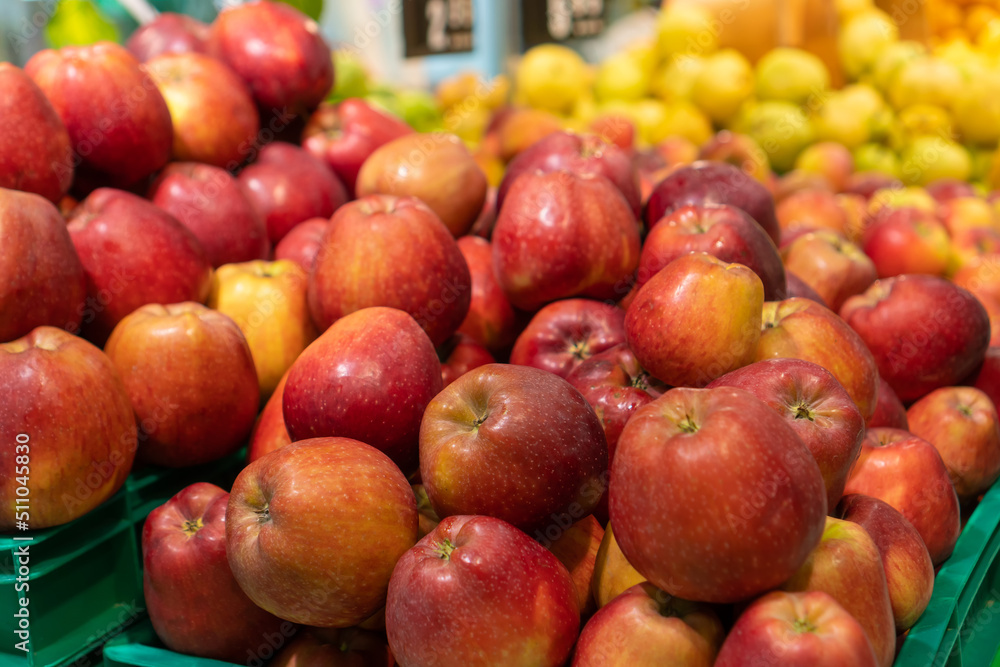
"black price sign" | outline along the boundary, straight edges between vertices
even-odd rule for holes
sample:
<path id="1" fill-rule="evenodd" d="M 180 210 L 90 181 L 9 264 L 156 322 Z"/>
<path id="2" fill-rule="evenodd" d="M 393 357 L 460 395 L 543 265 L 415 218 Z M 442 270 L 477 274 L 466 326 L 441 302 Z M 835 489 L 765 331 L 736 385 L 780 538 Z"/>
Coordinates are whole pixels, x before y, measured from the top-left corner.
<path id="1" fill-rule="evenodd" d="M 450 53 L 468 52 L 473 50 L 473 0 L 403 0 L 403 13 L 405 48 L 405 57 L 411 57 Z"/>
<path id="2" fill-rule="evenodd" d="M 522 35 L 525 49 L 547 42 L 559 42 L 571 39 L 596 36 L 605 29 L 605 0 L 522 0 L 521 8 L 522 22 Z"/>

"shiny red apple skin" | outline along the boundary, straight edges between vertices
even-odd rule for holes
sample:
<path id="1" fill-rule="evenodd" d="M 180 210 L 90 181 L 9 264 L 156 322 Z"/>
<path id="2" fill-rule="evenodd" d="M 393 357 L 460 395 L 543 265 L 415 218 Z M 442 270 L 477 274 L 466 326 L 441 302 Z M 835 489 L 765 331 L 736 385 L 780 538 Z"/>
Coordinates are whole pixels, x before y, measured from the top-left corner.
<path id="1" fill-rule="evenodd" d="M 965 384 L 969 384 L 983 391 L 993 402 L 995 406 L 1000 404 L 1000 347 L 991 346 L 987 351 L 982 365 L 966 380 Z"/>
<path id="2" fill-rule="evenodd" d="M 249 439 L 247 455 L 247 463 L 251 463 L 269 453 L 286 445 L 291 444 L 292 440 L 285 425 L 283 413 L 283 395 L 288 373 L 286 372 L 267 401 L 257 418 Z"/>
<path id="3" fill-rule="evenodd" d="M 132 466 L 137 446 L 136 423 L 125 387 L 110 360 L 97 347 L 59 328 L 41 325 L 22 338 L 0 345 L 0 381 L 6 393 L 0 408 L 0 461 L 7 471 L 0 480 L 0 533 L 14 532 L 16 519 L 27 520 L 32 531 L 59 525 L 84 515 L 114 494 L 123 484 Z M 15 517 L 18 477 L 29 476 L 30 501 L 27 516 Z M 28 463 L 15 458 L 27 454 Z"/>
<path id="4" fill-rule="evenodd" d="M 296 146 L 283 142 L 274 142 L 261 149 L 257 161 L 244 169 L 239 176 L 239 180 L 245 189 L 250 200 L 264 220 L 271 243 L 276 245 L 298 224 L 312 218 L 328 218 L 348 201 L 348 195 L 342 183 L 324 164 L 307 152 Z"/>
<path id="5" fill-rule="evenodd" d="M 630 667 L 634 665 L 675 665 L 679 667 L 712 667 L 725 634 L 722 624 L 709 605 L 689 602 L 672 597 L 647 582 L 631 587 L 599 610 L 586 624 L 577 643 L 571 667 Z"/>
<path id="6" fill-rule="evenodd" d="M 508 164 L 497 192 L 497 210 L 501 209 L 504 201 L 513 183 L 521 174 L 541 171 L 546 173 L 564 170 L 581 175 L 599 174 L 610 180 L 624 196 L 637 220 L 641 217 L 641 202 L 637 175 L 627 151 L 592 134 L 580 134 L 569 132 L 556 132 L 541 139 L 520 153 Z"/>
<path id="7" fill-rule="evenodd" d="M 209 26 L 201 21 L 183 14 L 168 12 L 162 12 L 151 21 L 138 27 L 127 40 L 126 47 L 138 61 L 145 62 L 157 56 L 168 53 L 204 53 L 209 32 Z"/>
<path id="8" fill-rule="evenodd" d="M 397 308 L 408 313 L 416 319 L 435 345 L 443 343 L 457 330 L 467 315 L 471 298 L 471 278 L 468 266 L 454 239 L 437 216 L 419 200 L 409 197 L 399 198 L 386 195 L 375 195 L 357 200 L 341 208 L 331 220 L 310 275 L 308 299 L 313 320 L 321 332 L 339 318 L 363 308 L 381 306 Z"/>
<path id="9" fill-rule="evenodd" d="M 865 424 L 859 410 L 844 388 L 829 371 L 813 363 L 797 359 L 770 359 L 760 361 L 727 374 L 708 384 L 709 388 L 724 386 L 736 387 L 748 391 L 782 416 L 810 451 L 820 468 L 827 494 L 827 508 L 834 508 L 841 497 L 851 468 L 859 453 L 865 433 Z"/>
<path id="10" fill-rule="evenodd" d="M 657 184 L 647 202 L 645 213 L 646 224 L 650 230 L 669 212 L 684 205 L 709 203 L 726 204 L 742 209 L 762 227 L 776 245 L 780 240 L 780 229 L 776 215 L 773 197 L 762 184 L 738 168 L 726 163 L 701 161 L 678 168 Z"/>
<path id="11" fill-rule="evenodd" d="M 104 350 L 122 377 L 144 437 L 140 445 L 140 457 L 145 461 L 168 467 L 192 466 L 216 460 L 238 449 L 252 430 L 260 399 L 256 371 L 246 338 L 231 318 L 198 303 L 184 302 L 168 305 L 150 304 L 133 311 L 114 328 Z"/>
<path id="12" fill-rule="evenodd" d="M 529 311 L 536 310 L 546 303 L 562 298 L 587 297 L 598 299 L 618 299 L 628 292 L 633 273 L 638 266 L 640 250 L 639 230 L 626 199 L 611 182 L 602 176 L 581 176 L 565 171 L 547 173 L 527 172 L 513 183 L 500 211 L 492 236 L 494 266 L 498 280 L 514 306 Z"/>
<path id="13" fill-rule="evenodd" d="M 725 262 L 743 264 L 756 273 L 764 285 L 765 301 L 785 299 L 786 291 L 785 268 L 774 244 L 764 231 L 742 210 L 731 206 L 718 204 L 685 205 L 670 212 L 652 228 L 643 245 L 636 283 L 640 287 L 676 258 L 694 252 L 706 252 Z"/>
<path id="14" fill-rule="evenodd" d="M 56 207 L 40 195 L 0 188 L 0 325 L 0 342 L 7 342 L 28 334 L 35 327 L 45 325 L 60 327 L 72 332 L 78 331 L 84 314 L 86 287 L 83 267 L 67 231 L 65 222 Z"/>
<path id="15" fill-rule="evenodd" d="M 952 260 L 948 232 L 934 214 L 912 208 L 903 208 L 880 213 L 865 230 L 861 242 L 864 252 L 873 260 L 880 279 L 906 274 L 922 274 L 942 276 L 948 271 Z"/>
<path id="16" fill-rule="evenodd" d="M 836 510 L 836 517 L 861 525 L 872 539 L 879 551 L 886 577 L 897 632 L 902 633 L 914 625 L 921 616 L 929 603 L 933 591 L 935 572 L 929 553 L 920 535 L 909 521 L 895 509 L 883 501 L 869 496 L 855 494 L 844 497 Z"/>
<path id="17" fill-rule="evenodd" d="M 475 236 L 464 236 L 457 240 L 457 244 L 469 268 L 471 280 L 471 293 L 469 310 L 458 331 L 466 334 L 496 354 L 510 347 L 516 337 L 519 323 L 518 316 L 496 278 L 492 261 L 492 246 L 488 240 Z"/>
<path id="18" fill-rule="evenodd" d="M 748 392 L 730 386 L 711 389 L 673 389 L 636 411 L 621 434 L 612 467 L 609 495 L 610 518 L 619 546 L 630 563 L 653 584 L 671 594 L 689 600 L 725 603 L 743 600 L 781 584 L 798 569 L 821 538 L 827 507 L 823 480 L 815 460 L 784 418 Z"/>
<path id="19" fill-rule="evenodd" d="M 247 84 L 257 104 L 265 110 L 286 110 L 297 115 L 303 115 L 320 104 L 334 85 L 334 71 L 330 49 L 324 40 L 316 22 L 286 3 L 260 0 L 224 9 L 211 25 L 207 46 L 208 53 L 229 65 Z"/>
<path id="20" fill-rule="evenodd" d="M 824 299 L 810 286 L 801 279 L 798 275 L 791 271 L 786 270 L 787 298 L 803 298 L 811 300 L 825 307 L 828 307 Z"/>
<path id="21" fill-rule="evenodd" d="M 287 259 L 295 262 L 308 273 L 311 271 L 320 248 L 322 239 L 328 227 L 329 218 L 311 218 L 293 227 L 274 247 L 274 260 Z"/>
<path id="22" fill-rule="evenodd" d="M 0 187 L 30 192 L 57 203 L 69 189 L 72 181 L 74 164 L 69 135 L 61 119 L 41 89 L 24 71 L 10 63 L 0 63 L 0 87 L 4 92 L 0 105 L 0 117 L 5 118 L 0 131 Z"/>
<path id="23" fill-rule="evenodd" d="M 166 103 L 149 76 L 140 69 L 139 63 L 125 48 L 109 42 L 100 42 L 87 46 L 71 46 L 56 50 L 49 49 L 38 52 L 28 61 L 25 70 L 46 95 L 67 129 L 74 154 L 82 159 L 81 168 L 89 169 L 97 179 L 109 179 L 116 185 L 124 186 L 139 182 L 163 166 L 169 160 L 173 136 L 170 113 Z"/>
<path id="24" fill-rule="evenodd" d="M 349 193 L 353 196 L 359 172 L 364 161 L 379 147 L 402 136 L 413 133 L 413 129 L 402 121 L 373 107 L 361 98 L 351 98 L 335 103 L 323 102 L 310 117 L 302 133 L 302 147 L 327 165 L 343 182 Z"/>
<path id="25" fill-rule="evenodd" d="M 990 488 L 1000 475 L 1000 427 L 996 408 L 987 394 L 973 387 L 945 387 L 932 392 L 910 406 L 907 415 L 911 433 L 933 444 L 942 457 L 961 502 L 971 501 Z"/>
<path id="26" fill-rule="evenodd" d="M 860 336 L 871 351 L 878 365 L 879 371 L 904 403 L 913 401 L 938 388 L 958 384 L 981 364 L 989 344 L 990 330 L 988 314 L 980 302 L 966 290 L 940 278 L 921 275 L 907 275 L 878 281 L 863 294 L 849 299 L 841 309 L 841 316 Z"/>
<path id="27" fill-rule="evenodd" d="M 226 555 L 225 514 L 230 494 L 214 484 L 199 482 L 186 487 L 149 514 L 142 529 L 143 585 L 145 602 L 155 632 L 167 648 L 178 653 L 239 663 L 259 647 L 261 637 L 268 633 L 279 631 L 283 621 L 256 606 L 240 588 L 232 574 Z"/>
<path id="28" fill-rule="evenodd" d="M 774 591 L 754 601 L 739 617 L 726 640 L 715 663 L 715 667 L 745 667 L 751 665 L 780 665 L 787 667 L 879 667 L 874 651 L 862 625 L 832 597 L 823 591 L 813 591 L 793 593 Z"/>
<path id="29" fill-rule="evenodd" d="M 867 432 L 858 461 L 852 471 L 845 489 L 845 494 L 864 494 L 884 501 L 902 514 L 920 534 L 935 565 L 939 565 L 950 556 L 961 529 L 959 501 L 942 458 L 932 444 L 905 431 L 888 428 L 872 428 Z"/>
<path id="30" fill-rule="evenodd" d="M 210 263 L 216 268 L 224 264 L 245 262 L 257 259 L 266 259 L 270 253 L 270 244 L 264 223 L 238 180 L 224 170 L 214 166 L 193 162 L 176 162 L 168 165 L 150 187 L 148 198 L 157 206 L 173 216 L 193 233 L 200 243 Z"/>
<path id="31" fill-rule="evenodd" d="M 484 365 L 495 363 L 495 359 L 485 347 L 465 334 L 458 333 L 438 348 L 438 353 L 441 360 L 441 370 L 443 386 L 448 385 L 469 371 Z"/>
<path id="32" fill-rule="evenodd" d="M 781 250 L 781 257 L 785 267 L 800 277 L 815 290 L 832 311 L 837 312 L 847 298 L 865 291 L 878 278 L 875 266 L 859 247 L 849 241 L 840 234 L 830 230 L 818 230 L 801 235 Z"/>
<path id="33" fill-rule="evenodd" d="M 391 651 L 401 665 L 455 664 L 471 667 L 559 667 L 568 658 L 579 629 L 580 620 L 573 583 L 567 571 L 554 555 L 506 522 L 486 516 L 450 516 L 399 559 L 390 582 L 386 610 L 386 627 Z"/>
<path id="34" fill-rule="evenodd" d="M 83 336 L 102 345 L 119 321 L 142 305 L 153 303 L 171 304 L 187 301 L 204 302 L 210 292 L 211 266 L 203 249 L 194 234 L 166 212 L 147 201 L 127 192 L 102 187 L 90 194 L 74 211 L 68 222 L 68 229 L 84 269 L 87 281 L 87 297 L 82 324 Z"/>
<path id="35" fill-rule="evenodd" d="M 907 419 L 907 411 L 891 386 L 880 375 L 879 379 L 878 394 L 875 411 L 865 424 L 869 428 L 884 427 L 905 430 L 909 430 L 909 425 Z"/>
<path id="36" fill-rule="evenodd" d="M 845 236 L 850 232 L 850 220 L 847 213 L 837 200 L 836 195 L 827 190 L 802 190 L 788 195 L 777 204 L 776 213 L 783 231 L 801 227 L 807 227 L 819 229 L 828 229 Z"/>
<path id="37" fill-rule="evenodd" d="M 415 497 L 404 476 L 386 455 L 361 442 L 345 438 L 318 438 L 292 443 L 253 462 L 242 471 L 234 483 L 226 514 L 227 554 L 233 573 L 243 590 L 257 605 L 291 622 L 324 627 L 348 627 L 365 621 L 383 606 L 391 574 L 398 559 L 415 544 L 418 524 Z"/>
<path id="38" fill-rule="evenodd" d="M 438 515 L 479 514 L 498 517 L 534 535 L 567 523 L 565 527 L 591 513 L 605 491 L 608 460 L 606 440 L 598 417 L 577 390 L 561 378 L 539 369 L 505 364 L 489 364 L 470 371 L 444 389 L 428 404 L 420 428 L 420 475 L 432 505 Z"/>

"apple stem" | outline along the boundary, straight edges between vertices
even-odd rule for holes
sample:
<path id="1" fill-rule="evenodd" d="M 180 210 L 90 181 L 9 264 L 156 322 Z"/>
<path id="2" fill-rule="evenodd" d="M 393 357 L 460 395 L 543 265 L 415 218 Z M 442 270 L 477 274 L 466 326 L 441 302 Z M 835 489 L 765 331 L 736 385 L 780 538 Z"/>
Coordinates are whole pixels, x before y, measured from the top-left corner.
<path id="1" fill-rule="evenodd" d="M 204 525 L 201 517 L 198 518 L 184 521 L 182 525 L 182 531 L 189 537 L 191 537 L 201 529 Z"/>
<path id="2" fill-rule="evenodd" d="M 438 554 L 441 559 L 446 560 L 450 560 L 451 555 L 456 547 L 447 539 L 443 539 L 433 551 Z"/>
<path id="3" fill-rule="evenodd" d="M 814 415 L 812 411 L 805 405 L 800 403 L 801 404 L 796 405 L 794 411 L 794 415 L 795 419 L 807 419 L 814 422 Z"/>
<path id="4" fill-rule="evenodd" d="M 255 512 L 258 516 L 258 523 L 265 523 L 270 521 L 269 505 L 265 504 L 265 506 L 259 510 L 255 510 Z"/>
<path id="5" fill-rule="evenodd" d="M 683 420 L 678 423 L 678 426 L 683 433 L 692 434 L 698 431 L 699 427 L 690 416 L 686 415 Z"/>
<path id="6" fill-rule="evenodd" d="M 793 626 L 796 632 L 800 633 L 811 632 L 815 632 L 817 629 L 815 625 L 808 620 L 800 618 L 795 620 Z"/>

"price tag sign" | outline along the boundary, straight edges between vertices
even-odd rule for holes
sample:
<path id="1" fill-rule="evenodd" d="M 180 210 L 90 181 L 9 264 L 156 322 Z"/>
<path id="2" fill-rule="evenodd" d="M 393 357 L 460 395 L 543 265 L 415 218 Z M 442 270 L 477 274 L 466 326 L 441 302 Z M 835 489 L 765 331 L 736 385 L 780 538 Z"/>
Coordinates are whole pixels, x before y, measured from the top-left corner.
<path id="1" fill-rule="evenodd" d="M 473 0 L 403 0 L 403 13 L 405 48 L 405 57 L 412 57 L 451 53 L 470 52 L 473 48 Z"/>
<path id="2" fill-rule="evenodd" d="M 523 44 L 524 50 L 543 43 L 560 42 L 571 39 L 592 37 L 601 33 L 605 27 L 605 0 L 522 0 L 521 7 Z"/>

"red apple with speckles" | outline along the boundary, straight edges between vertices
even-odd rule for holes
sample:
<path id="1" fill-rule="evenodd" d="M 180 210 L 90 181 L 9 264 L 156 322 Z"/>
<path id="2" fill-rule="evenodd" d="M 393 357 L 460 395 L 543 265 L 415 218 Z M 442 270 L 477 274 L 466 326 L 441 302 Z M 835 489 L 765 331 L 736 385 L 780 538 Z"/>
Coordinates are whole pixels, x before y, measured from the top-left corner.
<path id="1" fill-rule="evenodd" d="M 443 386 L 447 386 L 470 370 L 496 361 L 487 349 L 467 335 L 458 333 L 438 348 L 438 354 L 441 361 L 441 369 Z"/>
<path id="2" fill-rule="evenodd" d="M 259 648 L 261 637 L 271 633 L 280 633 L 282 624 L 291 625 L 256 606 L 241 589 L 234 578 L 226 556 L 225 516 L 230 494 L 213 484 L 199 482 L 186 487 L 148 515 L 142 530 L 143 590 L 146 605 L 155 633 L 169 650 L 189 655 L 239 663 Z"/>
<path id="3" fill-rule="evenodd" d="M 275 260 L 286 259 L 296 262 L 308 273 L 312 270 L 321 245 L 322 239 L 328 227 L 329 219 L 325 218 L 311 218 L 293 227 L 274 248 Z"/>
<path id="4" fill-rule="evenodd" d="M 859 247 L 836 232 L 828 230 L 818 230 L 803 234 L 781 249 L 781 257 L 786 268 L 793 272 L 814 289 L 832 311 L 838 311 L 846 299 L 866 290 L 878 278 L 875 266 Z"/>
<path id="5" fill-rule="evenodd" d="M 457 244 L 468 265 L 471 279 L 471 293 L 469 310 L 464 320 L 459 328 L 459 332 L 466 334 L 495 353 L 505 350 L 511 345 L 516 337 L 519 322 L 518 316 L 496 278 L 492 260 L 492 245 L 485 239 L 474 236 L 466 236 L 458 239 Z"/>
<path id="6" fill-rule="evenodd" d="M 875 411 L 867 421 L 866 426 L 870 428 L 884 427 L 905 430 L 909 430 L 906 409 L 890 385 L 880 375 L 878 387 L 878 394 Z"/>
<path id="7" fill-rule="evenodd" d="M 653 584 L 671 594 L 689 600 L 724 603 L 740 601 L 781 584 L 798 569 L 821 538 L 827 507 L 823 478 L 814 458 L 784 418 L 748 392 L 730 386 L 711 389 L 673 389 L 635 412 L 620 436 L 612 468 L 609 494 L 610 516 L 617 542 L 628 561 Z"/>
<path id="8" fill-rule="evenodd" d="M 126 43 L 126 47 L 140 62 L 144 62 L 162 54 L 171 53 L 205 52 L 209 29 L 208 25 L 196 19 L 183 14 L 168 12 L 162 12 L 151 21 L 140 26 L 132 33 Z"/>
<path id="9" fill-rule="evenodd" d="M 542 369 L 564 378 L 576 367 L 591 356 L 625 342 L 625 311 L 611 304 L 587 299 L 568 299 L 549 304 L 537 312 L 516 340 L 510 356 L 510 363 Z"/>
<path id="10" fill-rule="evenodd" d="M 447 518 L 400 559 L 390 580 L 386 611 L 386 627 L 391 651 L 401 665 L 461 665 L 471 667 L 559 667 L 568 659 L 579 630 L 580 619 L 573 583 L 565 567 L 546 549 L 504 521 L 486 516 L 456 516 Z"/>

